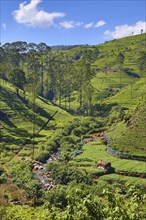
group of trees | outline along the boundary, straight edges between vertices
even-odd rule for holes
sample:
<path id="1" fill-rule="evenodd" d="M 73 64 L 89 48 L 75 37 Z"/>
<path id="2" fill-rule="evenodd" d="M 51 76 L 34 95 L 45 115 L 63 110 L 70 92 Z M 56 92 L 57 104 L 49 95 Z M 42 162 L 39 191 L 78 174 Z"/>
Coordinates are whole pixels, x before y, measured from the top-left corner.
<path id="1" fill-rule="evenodd" d="M 36 44 L 19 41 L 12 43 L 6 43 L 0 47 L 1 58 L 0 65 L 0 77 L 5 80 L 7 80 L 15 86 L 17 94 L 19 95 L 19 89 L 22 89 L 24 92 L 24 96 L 26 91 L 30 93 L 32 98 L 32 102 L 35 103 L 35 97 L 39 95 L 48 99 L 48 100 L 56 102 L 60 107 L 64 107 L 66 109 L 70 109 L 70 104 L 72 100 L 72 94 L 75 90 L 75 97 L 78 98 L 78 113 L 82 113 L 88 115 L 92 115 L 92 99 L 94 90 L 91 84 L 91 80 L 95 75 L 95 71 L 92 64 L 97 58 L 99 54 L 98 47 L 93 46 L 91 47 L 76 47 L 67 52 L 59 51 L 52 51 L 51 48 L 44 43 Z M 119 67 L 119 72 L 120 84 L 121 82 L 122 72 L 125 59 L 125 55 L 123 52 L 119 52 L 116 56 L 116 62 Z M 137 66 L 141 75 L 145 69 L 145 51 L 142 51 L 139 55 L 137 62 Z"/>
<path id="2" fill-rule="evenodd" d="M 0 75 L 2 79 L 7 80 L 13 84 L 16 87 L 16 91 L 19 96 L 19 89 L 26 91 L 31 92 L 33 103 L 35 95 L 40 95 L 50 100 L 56 101 L 60 107 L 63 104 L 66 109 L 70 109 L 71 94 L 73 91 L 77 91 L 79 103 L 79 108 L 80 110 L 83 106 L 86 110 L 86 114 L 90 114 L 91 110 L 91 105 L 93 89 L 90 82 L 92 77 L 94 76 L 94 72 L 91 68 L 91 61 L 97 57 L 98 53 L 98 48 L 94 48 L 89 50 L 85 48 L 75 54 L 74 57 L 68 56 L 60 52 L 52 52 L 50 47 L 43 43 L 37 44 L 18 41 L 13 43 L 7 43 L 0 47 L 1 57 L 0 67 L 1 73 Z"/>

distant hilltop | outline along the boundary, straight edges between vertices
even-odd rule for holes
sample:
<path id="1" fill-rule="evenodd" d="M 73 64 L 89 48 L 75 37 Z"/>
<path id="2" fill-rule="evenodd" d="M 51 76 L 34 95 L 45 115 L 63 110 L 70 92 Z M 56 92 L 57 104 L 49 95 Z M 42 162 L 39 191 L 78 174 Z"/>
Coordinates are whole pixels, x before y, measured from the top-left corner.
<path id="1" fill-rule="evenodd" d="M 68 50 L 76 47 L 88 47 L 89 46 L 88 44 L 81 44 L 81 45 L 56 45 L 56 46 L 51 46 L 51 48 L 52 50 Z M 91 46 L 91 45 L 90 46 Z"/>

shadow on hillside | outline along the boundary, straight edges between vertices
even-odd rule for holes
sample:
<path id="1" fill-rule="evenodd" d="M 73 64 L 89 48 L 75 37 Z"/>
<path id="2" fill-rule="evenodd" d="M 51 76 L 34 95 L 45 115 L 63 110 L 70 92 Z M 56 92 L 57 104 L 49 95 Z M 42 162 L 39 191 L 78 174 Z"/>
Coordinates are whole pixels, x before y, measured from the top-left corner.
<path id="1" fill-rule="evenodd" d="M 73 159 L 77 162 L 92 162 L 94 161 L 88 158 L 83 158 L 81 159 Z"/>
<path id="2" fill-rule="evenodd" d="M 133 72 L 133 69 L 132 69 L 126 68 L 128 69 L 124 69 L 125 73 L 129 76 L 131 76 L 135 78 L 140 78 L 140 76 L 136 73 Z"/>
<path id="3" fill-rule="evenodd" d="M 17 139 L 14 137 L 10 135 L 8 135 L 8 134 L 1 137 L 1 142 L 5 142 L 3 143 L 10 145 L 8 146 L 12 145 L 16 145 L 17 147 L 18 148 L 26 145 L 27 144 L 33 144 L 33 142 L 32 137 L 28 136 L 26 136 L 20 137 L 22 136 L 17 133 Z M 35 136 L 38 138 L 41 138 L 46 136 L 39 134 Z M 38 144 L 40 142 L 38 141 L 34 141 L 34 144 Z"/>
<path id="4" fill-rule="evenodd" d="M 4 129 L 9 133 L 16 136 L 16 137 L 20 137 L 24 138 L 24 137 L 28 138 L 31 137 L 32 133 L 30 129 L 30 133 L 31 132 L 30 134 L 27 130 L 20 128 L 19 128 L 14 125 L 15 126 L 11 126 L 15 129 L 10 129 L 7 127 L 3 126 Z"/>
<path id="5" fill-rule="evenodd" d="M 25 97 L 23 97 L 18 94 L 17 97 L 27 106 L 29 102 L 28 101 Z"/>
<path id="6" fill-rule="evenodd" d="M 9 126 L 13 126 L 16 127 L 12 122 L 11 124 L 9 118 L 11 117 L 15 117 L 17 114 L 17 118 L 20 114 L 20 118 L 22 117 L 28 121 L 32 123 L 33 123 L 34 117 L 34 115 L 27 100 L 19 95 L 17 95 L 13 92 L 4 88 L 2 88 L 2 100 L 8 105 L 8 109 L 5 110 L 8 112 L 10 112 L 9 117 L 7 117 L 7 124 L 9 121 Z M 39 116 L 46 117 L 44 118 L 50 119 L 51 117 L 51 115 L 42 108 L 38 106 L 36 108 L 36 112 L 38 115 L 38 116 L 36 115 L 36 122 L 35 120 L 36 125 L 41 126 L 43 126 L 44 122 Z M 4 120 L 6 118 L 5 116 Z"/>
<path id="7" fill-rule="evenodd" d="M 10 135 L 5 135 L 1 137 L 1 141 L 7 143 L 5 144 L 13 145 L 14 144 L 18 145 L 22 144 L 22 139 L 16 139 Z"/>
<path id="8" fill-rule="evenodd" d="M 39 114 L 39 115 L 48 119 L 52 118 L 51 117 L 51 115 L 46 111 L 42 108 L 38 106 L 36 106 L 36 108 L 35 112 Z M 28 100 L 27 100 L 23 97 L 19 95 L 18 94 L 19 99 L 29 108 L 30 108 L 30 104 Z M 39 99 L 45 103 L 45 104 L 50 105 L 48 102 L 43 99 L 44 98 L 39 97 Z"/>
<path id="9" fill-rule="evenodd" d="M 8 115 L 4 112 L 0 110 L 0 120 L 2 121 L 10 127 L 15 127 L 16 129 L 16 126 L 9 120 Z"/>
<path id="10" fill-rule="evenodd" d="M 118 106 L 118 103 L 114 102 L 116 103 L 108 103 L 110 104 L 105 103 L 97 104 L 93 106 L 93 111 L 95 112 L 96 110 L 101 117 L 105 117 L 109 115 L 110 112 L 114 106 Z"/>
<path id="11" fill-rule="evenodd" d="M 38 106 L 36 106 L 36 111 L 35 112 L 39 114 L 39 115 L 48 119 L 51 119 L 52 118 L 50 114 L 42 108 Z"/>
<path id="12" fill-rule="evenodd" d="M 21 137 L 30 137 L 31 135 L 30 131 L 31 132 L 30 130 L 29 132 L 26 130 L 21 128 L 20 130 L 20 128 L 16 128 L 15 131 L 15 135 Z"/>
<path id="13" fill-rule="evenodd" d="M 49 101 L 44 99 L 43 97 L 39 96 L 39 99 L 43 102 L 48 105 L 50 105 Z"/>

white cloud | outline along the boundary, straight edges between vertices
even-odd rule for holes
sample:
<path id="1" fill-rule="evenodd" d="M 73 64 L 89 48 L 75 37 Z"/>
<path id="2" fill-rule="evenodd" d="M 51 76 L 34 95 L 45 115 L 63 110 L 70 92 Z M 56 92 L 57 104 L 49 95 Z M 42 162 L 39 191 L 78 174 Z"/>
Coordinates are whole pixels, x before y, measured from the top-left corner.
<path id="1" fill-rule="evenodd" d="M 104 26 L 106 23 L 105 21 L 101 20 L 97 22 L 94 26 L 96 28 Z"/>
<path id="2" fill-rule="evenodd" d="M 84 23 L 81 22 L 69 21 L 64 21 L 60 23 L 60 27 L 61 26 L 67 29 L 75 28 L 77 25 L 79 27 L 80 26 Z"/>
<path id="3" fill-rule="evenodd" d="M 140 21 L 137 22 L 137 23 L 132 26 L 130 26 L 127 24 L 122 25 L 118 26 L 116 26 L 114 31 L 113 32 L 108 30 L 107 29 L 104 33 L 105 36 L 107 36 L 117 39 L 115 38 L 120 38 L 130 35 L 134 34 L 132 35 L 140 34 L 142 29 L 144 34 L 146 31 L 146 22 Z"/>
<path id="4" fill-rule="evenodd" d="M 84 25 L 85 29 L 91 28 L 93 26 L 93 22 L 92 21 L 91 23 L 85 24 L 85 27 Z"/>
<path id="5" fill-rule="evenodd" d="M 7 28 L 7 27 L 6 23 L 2 23 L 2 27 L 5 32 Z"/>
<path id="6" fill-rule="evenodd" d="M 80 26 L 83 25 L 83 22 L 78 22 L 77 21 L 76 26 Z"/>
<path id="7" fill-rule="evenodd" d="M 38 7 L 37 9 L 38 4 L 42 2 L 42 0 L 30 0 L 32 1 L 28 4 L 25 3 L 27 2 L 24 2 L 19 5 L 19 9 L 14 11 L 12 14 L 13 14 L 14 18 L 18 23 L 23 24 L 34 27 L 46 28 L 51 26 L 54 25 L 54 19 L 65 16 L 65 14 L 60 12 L 55 12 L 49 13 L 39 9 Z"/>

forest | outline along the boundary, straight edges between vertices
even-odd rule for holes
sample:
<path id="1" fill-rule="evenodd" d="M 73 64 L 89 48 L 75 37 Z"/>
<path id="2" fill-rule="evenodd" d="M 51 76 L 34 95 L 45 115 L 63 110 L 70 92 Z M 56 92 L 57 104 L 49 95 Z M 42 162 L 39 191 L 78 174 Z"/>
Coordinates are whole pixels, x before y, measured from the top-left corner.
<path id="1" fill-rule="evenodd" d="M 1 95 L 0 120 L 1 124 L 0 163 L 0 219 L 5 220 L 13 219 L 28 220 L 94 220 L 98 219 L 117 220 L 134 220 L 145 219 L 146 213 L 146 147 L 145 108 L 146 92 L 145 88 L 146 80 L 146 34 L 141 34 L 113 40 L 97 45 L 48 46 L 44 43 L 37 44 L 20 41 L 5 44 L 0 46 L 0 91 Z"/>

